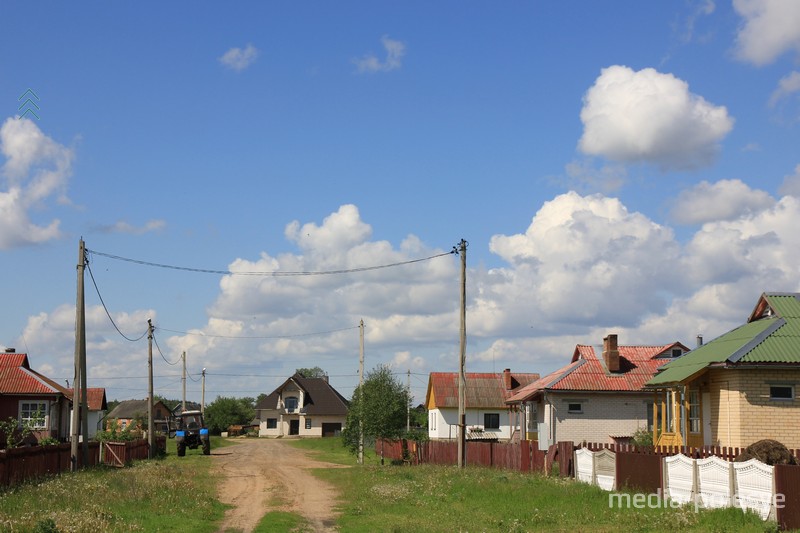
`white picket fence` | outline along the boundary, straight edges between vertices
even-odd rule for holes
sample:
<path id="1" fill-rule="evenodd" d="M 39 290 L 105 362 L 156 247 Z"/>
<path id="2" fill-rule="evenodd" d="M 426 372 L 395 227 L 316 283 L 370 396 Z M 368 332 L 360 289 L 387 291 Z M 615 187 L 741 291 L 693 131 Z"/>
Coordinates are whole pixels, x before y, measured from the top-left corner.
<path id="1" fill-rule="evenodd" d="M 663 458 L 663 493 L 665 497 L 680 504 L 692 504 L 698 507 L 717 508 L 736 506 L 746 510 L 753 510 L 763 519 L 774 519 L 776 499 L 774 476 L 774 468 L 755 459 L 739 463 L 729 462 L 719 458 L 694 459 L 681 454 Z M 608 491 L 616 490 L 616 475 L 615 452 L 605 449 L 594 452 L 582 447 L 574 452 L 575 478 Z"/>
<path id="2" fill-rule="evenodd" d="M 714 457 L 703 459 L 694 459 L 681 454 L 664 458 L 664 493 L 667 498 L 682 504 L 690 503 L 707 508 L 714 508 L 734 506 L 755 511 L 762 519 L 775 518 L 776 496 L 774 486 L 774 468 L 755 459 L 739 463 L 733 463 Z"/>

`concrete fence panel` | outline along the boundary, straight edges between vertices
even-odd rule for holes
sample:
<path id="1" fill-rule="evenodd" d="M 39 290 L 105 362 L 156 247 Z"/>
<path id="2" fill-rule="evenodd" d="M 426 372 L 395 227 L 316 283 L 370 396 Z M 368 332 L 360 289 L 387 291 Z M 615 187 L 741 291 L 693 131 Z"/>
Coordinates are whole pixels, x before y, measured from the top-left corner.
<path id="1" fill-rule="evenodd" d="M 734 477 L 732 464 L 718 457 L 710 457 L 696 460 L 697 470 L 697 494 L 700 504 L 706 508 L 719 508 L 733 506 L 734 486 Z"/>
<path id="2" fill-rule="evenodd" d="M 774 516 L 774 467 L 765 464 L 754 458 L 744 462 L 733 464 L 735 479 L 735 491 L 738 501 L 738 507 L 755 511 L 764 520 Z"/>
<path id="3" fill-rule="evenodd" d="M 695 460 L 682 454 L 664 458 L 664 495 L 668 498 L 681 504 L 693 503 L 696 492 L 696 487 Z"/>

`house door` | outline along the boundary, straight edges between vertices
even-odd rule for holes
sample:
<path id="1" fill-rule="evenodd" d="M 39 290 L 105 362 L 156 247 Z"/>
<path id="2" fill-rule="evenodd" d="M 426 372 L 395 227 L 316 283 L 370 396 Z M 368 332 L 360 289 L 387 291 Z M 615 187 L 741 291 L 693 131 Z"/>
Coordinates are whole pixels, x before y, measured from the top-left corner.
<path id="1" fill-rule="evenodd" d="M 299 419 L 293 419 L 289 421 L 289 434 L 290 436 L 295 435 L 299 435 Z"/>
<path id="2" fill-rule="evenodd" d="M 712 432 L 711 409 L 711 396 L 710 392 L 703 392 L 701 401 L 702 407 L 703 440 L 703 445 L 708 446 L 712 446 Z"/>

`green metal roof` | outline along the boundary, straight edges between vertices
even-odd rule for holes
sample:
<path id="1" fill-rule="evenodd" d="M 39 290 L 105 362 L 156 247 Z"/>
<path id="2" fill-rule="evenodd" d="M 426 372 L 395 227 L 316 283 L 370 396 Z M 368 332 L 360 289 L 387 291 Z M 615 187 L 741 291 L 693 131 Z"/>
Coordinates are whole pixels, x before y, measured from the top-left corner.
<path id="1" fill-rule="evenodd" d="M 712 364 L 724 364 L 787 363 L 800 364 L 800 294 L 774 293 L 764 293 L 755 308 L 768 311 L 758 316 L 751 316 L 749 322 L 727 333 L 667 364 L 644 386 L 652 388 L 680 383 L 703 371 Z"/>

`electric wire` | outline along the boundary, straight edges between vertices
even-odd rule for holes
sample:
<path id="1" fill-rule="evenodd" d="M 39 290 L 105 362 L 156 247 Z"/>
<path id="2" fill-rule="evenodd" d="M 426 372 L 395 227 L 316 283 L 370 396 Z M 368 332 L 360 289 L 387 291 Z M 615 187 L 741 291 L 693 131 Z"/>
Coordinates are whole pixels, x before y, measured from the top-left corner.
<path id="1" fill-rule="evenodd" d="M 141 336 L 135 339 L 127 337 L 119 328 L 112 317 L 105 303 L 95 279 L 92 270 L 88 261 L 84 261 L 89 273 L 93 284 L 99 299 L 111 323 L 119 334 L 125 339 L 130 342 L 137 342 L 147 335 L 149 328 L 144 331 Z"/>
<path id="2" fill-rule="evenodd" d="M 168 365 L 173 366 L 179 363 L 181 359 L 180 355 L 177 360 L 175 362 L 171 362 L 167 360 L 159 346 L 155 335 L 155 332 L 153 332 L 153 337 L 152 337 L 155 345 L 158 351 L 162 358 Z"/>
<path id="3" fill-rule="evenodd" d="M 124 257 L 94 250 L 86 249 L 87 253 L 112 259 L 146 266 L 190 272 L 226 275 L 241 275 L 258 276 L 281 277 L 304 276 L 332 275 L 372 271 L 422 262 L 449 255 L 453 255 L 455 251 L 436 254 L 428 257 L 381 265 L 325 271 L 236 271 L 186 267 L 146 261 Z"/>
<path id="4" fill-rule="evenodd" d="M 193 332 L 181 331 L 163 328 L 157 328 L 161 330 L 172 333 L 186 335 L 194 335 L 212 338 L 241 339 L 280 339 L 304 337 L 323 335 L 358 329 L 359 325 L 351 327 L 315 332 L 296 334 L 283 335 L 265 336 L 243 336 L 221 335 L 208 334 L 201 332 Z"/>

